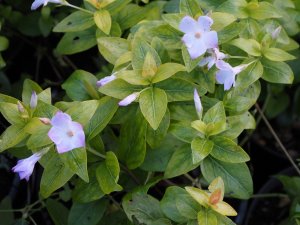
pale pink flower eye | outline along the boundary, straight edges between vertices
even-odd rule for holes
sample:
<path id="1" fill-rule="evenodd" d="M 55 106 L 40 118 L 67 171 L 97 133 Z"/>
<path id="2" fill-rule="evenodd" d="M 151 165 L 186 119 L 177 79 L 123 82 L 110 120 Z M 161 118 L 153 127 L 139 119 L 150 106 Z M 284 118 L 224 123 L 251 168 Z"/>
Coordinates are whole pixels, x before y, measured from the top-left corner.
<path id="1" fill-rule="evenodd" d="M 84 147 L 85 145 L 85 136 L 82 125 L 80 123 L 72 121 L 71 117 L 66 113 L 60 111 L 55 114 L 55 116 L 51 119 L 51 123 L 52 127 L 48 133 L 49 138 L 56 144 L 56 146 L 58 153 L 62 153 L 70 151 L 76 148 Z"/>

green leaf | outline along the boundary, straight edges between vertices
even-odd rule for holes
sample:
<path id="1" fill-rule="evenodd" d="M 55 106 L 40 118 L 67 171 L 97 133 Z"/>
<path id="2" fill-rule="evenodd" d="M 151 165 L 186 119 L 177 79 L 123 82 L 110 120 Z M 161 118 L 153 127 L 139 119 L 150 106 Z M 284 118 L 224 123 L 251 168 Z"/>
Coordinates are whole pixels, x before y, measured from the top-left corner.
<path id="1" fill-rule="evenodd" d="M 170 123 L 170 114 L 169 110 L 167 110 L 157 130 L 152 129 L 150 126 L 148 126 L 147 131 L 146 138 L 147 136 L 147 143 L 153 148 L 159 147 L 159 146 L 164 139 L 167 133 Z"/>
<path id="2" fill-rule="evenodd" d="M 167 108 L 167 97 L 166 93 L 162 90 L 158 88 L 149 88 L 141 92 L 139 98 L 139 102 L 141 111 L 144 116 L 154 130 L 156 130 L 159 126 L 166 112 Z"/>
<path id="3" fill-rule="evenodd" d="M 190 122 L 182 122 L 174 123 L 175 122 L 171 123 L 169 130 L 169 132 L 173 135 L 178 139 L 184 142 L 191 143 L 195 136 L 197 136 L 198 132 L 189 125 L 191 125 Z"/>
<path id="4" fill-rule="evenodd" d="M 268 59 L 272 61 L 280 62 L 283 61 L 292 60 L 296 59 L 296 57 L 286 52 L 285 51 L 278 48 L 269 48 L 263 51 L 263 55 Z"/>
<path id="5" fill-rule="evenodd" d="M 178 223 L 186 223 L 188 219 L 193 219 L 197 218 L 197 213 L 201 208 L 201 206 L 183 189 L 179 187 L 173 186 L 167 188 L 165 193 L 160 203 L 161 208 L 164 214 L 169 218 L 174 221 Z"/>
<path id="6" fill-rule="evenodd" d="M 100 133 L 107 125 L 110 121 L 116 112 L 118 108 L 117 100 L 107 96 L 106 96 L 100 99 L 99 102 L 98 107 L 96 110 L 94 114 L 89 121 L 85 130 L 86 130 L 86 135 L 88 136 L 88 140 L 90 140 Z"/>
<path id="7" fill-rule="evenodd" d="M 250 55 L 255 56 L 261 56 L 261 46 L 256 40 L 252 39 L 249 39 L 239 38 L 230 42 L 229 44 L 233 45 L 241 49 Z"/>
<path id="8" fill-rule="evenodd" d="M 216 216 L 211 210 L 207 209 L 202 209 L 204 210 L 199 211 L 197 215 L 198 225 L 217 225 L 219 224 L 218 220 Z"/>
<path id="9" fill-rule="evenodd" d="M 157 70 L 157 66 L 155 61 L 154 58 L 150 52 L 147 52 L 144 62 L 142 70 L 142 75 L 144 78 L 148 78 L 150 79 L 156 74 Z"/>
<path id="10" fill-rule="evenodd" d="M 9 126 L 1 135 L 0 140 L 0 152 L 2 152 L 5 150 L 15 146 L 16 145 L 26 138 L 28 135 L 26 131 L 26 126 L 18 124 L 17 124 Z"/>
<path id="11" fill-rule="evenodd" d="M 223 102 L 219 102 L 216 104 L 208 110 L 205 114 L 203 118 L 203 121 L 206 125 L 206 135 L 214 135 L 223 132 L 226 128 L 226 118 L 225 111 L 224 107 Z"/>
<path id="12" fill-rule="evenodd" d="M 52 193 L 64 185 L 74 174 L 71 170 L 69 170 L 63 162 L 62 162 L 57 153 L 52 153 L 52 154 L 45 163 L 44 167 L 44 171 L 41 179 L 40 186 L 40 194 L 45 198 L 49 197 Z M 50 151 L 54 151 L 52 148 Z"/>
<path id="13" fill-rule="evenodd" d="M 144 194 L 140 193 L 134 193 L 131 200 L 130 201 L 129 196 L 125 196 L 123 200 L 122 205 L 127 216 L 130 220 L 133 220 L 133 216 L 139 223 L 143 224 L 147 224 L 166 225 L 171 225 L 170 221 L 167 220 L 164 216 L 162 211 L 161 210 L 158 200 L 149 195 Z"/>
<path id="14" fill-rule="evenodd" d="M 259 79 L 263 74 L 263 67 L 260 61 L 257 61 L 251 64 L 245 69 L 240 73 L 237 75 L 236 86 L 240 86 L 245 88 L 247 87 Z"/>
<path id="15" fill-rule="evenodd" d="M 98 47 L 99 50 L 102 55 L 109 63 L 114 64 L 116 63 L 117 59 L 125 53 L 129 51 L 129 44 L 127 40 L 122 38 L 116 37 L 101 37 L 97 39 Z"/>
<path id="16" fill-rule="evenodd" d="M 236 17 L 241 18 L 247 18 L 248 16 L 247 11 L 246 13 L 245 8 L 247 5 L 247 1 L 243 0 L 234 0 L 236 1 L 227 0 L 227 1 L 220 5 L 219 6 L 216 10 L 217 11 L 224 12 L 235 15 Z"/>
<path id="17" fill-rule="evenodd" d="M 69 169 L 73 172 L 75 173 L 86 182 L 89 182 L 89 179 L 87 169 L 87 156 L 86 149 L 84 148 L 77 148 L 59 155 L 62 161 L 66 166 Z"/>
<path id="18" fill-rule="evenodd" d="M 184 13 L 169 13 L 167 14 L 162 14 L 162 19 L 166 22 L 171 26 L 176 29 L 179 30 L 179 25 L 181 21 L 186 14 Z"/>
<path id="19" fill-rule="evenodd" d="M 219 136 L 212 138 L 213 146 L 212 150 L 210 154 L 215 158 L 221 161 L 232 163 L 240 163 L 245 162 L 250 160 L 250 158 L 248 154 L 239 146 L 233 141 L 225 137 Z"/>
<path id="20" fill-rule="evenodd" d="M 223 179 L 225 186 L 225 192 L 229 195 L 236 198 L 242 199 L 246 199 L 250 198 L 253 192 L 253 185 L 251 175 L 249 169 L 245 163 L 234 163 L 236 164 L 222 162 L 215 159 L 211 157 L 207 157 L 202 161 L 201 166 L 201 170 L 205 179 L 210 183 L 217 177 L 219 176 Z"/>
<path id="21" fill-rule="evenodd" d="M 110 33 L 112 22 L 111 16 L 109 12 L 109 11 L 100 9 L 94 13 L 94 21 L 99 29 L 103 31 L 104 33 L 108 35 Z"/>
<path id="22" fill-rule="evenodd" d="M 184 145 L 179 148 L 175 150 L 169 162 L 165 171 L 164 177 L 166 178 L 170 178 L 178 176 L 186 173 L 194 169 L 199 166 L 199 162 L 198 164 L 193 164 L 192 156 L 192 152 L 190 146 L 191 145 Z"/>
<path id="23" fill-rule="evenodd" d="M 105 7 L 104 9 L 108 10 L 112 16 L 113 15 L 114 15 L 121 11 L 127 4 L 131 2 L 131 0 L 116 0 L 114 1 L 110 4 L 106 6 Z"/>
<path id="24" fill-rule="evenodd" d="M 134 70 L 124 70 L 117 73 L 119 79 L 121 79 L 129 83 L 129 84 L 136 85 L 146 85 L 150 84 L 150 82 L 146 77 L 142 76 L 142 73 Z"/>
<path id="25" fill-rule="evenodd" d="M 122 99 L 126 97 L 134 92 L 138 92 L 142 90 L 143 88 L 144 87 L 135 86 L 130 84 L 125 81 L 120 79 L 116 79 L 99 88 L 99 91 L 104 94 L 118 99 Z"/>
<path id="26" fill-rule="evenodd" d="M 239 114 L 248 111 L 256 102 L 260 94 L 261 88 L 260 82 L 256 80 L 256 82 L 247 87 L 236 87 L 230 90 L 227 94 L 224 99 L 224 105 L 226 110 L 233 114 Z"/>
<path id="27" fill-rule="evenodd" d="M 214 147 L 214 143 L 211 141 L 207 139 L 204 139 L 197 137 L 195 138 L 194 138 L 191 144 L 192 154 L 192 158 L 193 164 L 196 164 L 200 162 L 210 154 Z"/>
<path id="28" fill-rule="evenodd" d="M 29 79 L 25 79 L 24 83 L 23 84 L 22 98 L 22 102 L 27 106 L 29 106 L 33 90 L 34 91 L 38 94 L 44 90 L 35 82 Z"/>
<path id="29" fill-rule="evenodd" d="M 31 134 L 26 143 L 26 144 L 28 148 L 29 149 L 38 151 L 39 150 L 47 145 L 49 145 L 52 143 L 51 139 L 47 135 L 51 127 L 52 126 L 45 125 L 40 122 L 39 121 L 39 125 L 37 125 L 37 127 L 32 130 L 33 132 L 28 131 L 28 133 L 32 133 Z"/>
<path id="30" fill-rule="evenodd" d="M 190 15 L 191 17 L 195 17 L 203 14 L 203 13 L 200 6 L 199 2 L 196 0 L 180 0 L 180 13 Z"/>
<path id="31" fill-rule="evenodd" d="M 227 117 L 227 129 L 221 135 L 228 138 L 233 139 L 237 138 L 242 132 L 245 129 L 255 129 L 256 126 L 256 122 L 254 117 L 249 112 L 245 112 L 245 113 Z"/>
<path id="32" fill-rule="evenodd" d="M 120 147 L 117 153 L 119 159 L 125 162 L 129 169 L 133 169 L 136 168 L 142 164 L 144 160 L 146 152 L 146 137 L 145 137 L 147 129 L 147 124 L 139 109 L 134 117 L 129 120 L 121 126 L 120 143 Z"/>
<path id="33" fill-rule="evenodd" d="M 233 15 L 228 13 L 220 12 L 213 12 L 211 15 L 212 20 L 213 18 L 214 23 L 212 25 L 212 30 L 219 31 L 223 29 L 225 27 L 229 25 L 238 19 Z"/>
<path id="34" fill-rule="evenodd" d="M 99 187 L 99 184 L 96 177 L 96 169 L 97 165 L 93 165 L 88 168 L 89 176 L 89 183 L 84 182 L 81 178 L 76 181 L 74 190 L 72 192 L 72 197 L 73 201 L 81 203 L 86 203 L 94 201 L 99 199 L 105 195 Z"/>
<path id="35" fill-rule="evenodd" d="M 263 58 L 262 61 L 261 61 L 264 68 L 264 72 L 262 78 L 267 81 L 273 83 L 292 84 L 293 82 L 294 76 L 293 72 L 289 66 L 289 65 L 283 62 L 277 62 L 271 61 L 267 59 Z"/>
<path id="36" fill-rule="evenodd" d="M 166 169 L 168 163 L 175 149 L 182 145 L 180 141 L 169 135 L 167 135 L 165 139 L 161 142 L 160 146 L 153 149 L 149 148 L 146 153 L 145 159 L 143 163 L 140 167 L 142 169 L 146 171 L 160 172 L 164 172 Z"/>
<path id="37" fill-rule="evenodd" d="M 57 201 L 50 198 L 46 200 L 46 207 L 49 214 L 51 218 L 55 225 L 66 225 L 67 223 L 67 217 L 69 213 L 69 210 L 61 203 Z"/>
<path id="38" fill-rule="evenodd" d="M 2 36 L 0 36 L 0 52 L 3 51 L 5 51 L 9 46 L 9 41 L 6 37 Z"/>
<path id="39" fill-rule="evenodd" d="M 120 169 L 118 160 L 116 156 L 112 151 L 106 153 L 106 155 L 105 162 L 101 162 L 99 166 L 97 167 L 96 172 L 96 176 L 99 184 L 102 190 L 105 194 L 109 194 L 114 191 L 121 191 L 123 188 L 118 184 L 117 184 L 119 177 Z"/>
<path id="40" fill-rule="evenodd" d="M 144 59 L 145 59 L 147 54 L 151 54 L 151 55 L 154 60 L 156 64 L 156 66 L 159 66 L 161 63 L 160 57 L 159 56 L 155 50 L 144 40 L 140 38 L 135 38 L 132 43 L 132 66 L 134 70 L 141 73 L 143 69 L 144 65 Z"/>
<path id="41" fill-rule="evenodd" d="M 277 175 L 276 178 L 280 180 L 280 181 L 283 185 L 285 190 L 289 195 L 290 196 L 294 198 L 299 198 L 300 196 L 299 189 L 300 191 L 300 178 L 296 176 L 290 177 L 291 176 L 281 175 Z"/>
<path id="42" fill-rule="evenodd" d="M 76 32 L 85 30 L 89 28 L 94 25 L 94 21 L 92 16 L 89 14 L 84 12 L 78 11 L 76 11 L 65 18 L 60 22 L 53 28 L 53 32 Z"/>
<path id="43" fill-rule="evenodd" d="M 208 92 L 213 93 L 214 93 L 215 89 L 215 78 L 216 70 L 215 68 L 211 68 L 207 73 L 203 73 L 199 74 L 198 79 L 199 84 L 205 88 Z"/>
<path id="44" fill-rule="evenodd" d="M 1 225 L 13 224 L 14 220 L 14 216 L 13 211 L 10 212 L 5 210 L 11 210 L 12 209 L 12 205 L 11 198 L 9 195 L 7 196 L 1 200 L 0 205 L 0 214 L 1 219 L 0 224 Z M 1 212 L 3 210 L 5 211 Z"/>
<path id="45" fill-rule="evenodd" d="M 72 117 L 72 120 L 78 122 L 82 125 L 83 125 L 86 130 L 85 126 L 90 120 L 93 116 L 95 112 L 99 105 L 100 101 L 96 100 L 86 100 L 88 101 L 77 102 L 65 112 L 68 114 Z"/>
<path id="46" fill-rule="evenodd" d="M 193 83 L 182 79 L 175 78 L 171 78 L 166 80 L 165 80 L 156 84 L 155 87 L 162 89 L 166 92 L 167 96 L 168 102 L 181 101 L 185 101 L 192 100 L 193 98 L 193 93 L 195 86 Z M 202 89 L 199 93 L 203 93 Z"/>
<path id="47" fill-rule="evenodd" d="M 271 18 L 279 18 L 281 17 L 281 13 L 277 10 L 277 8 L 268 2 L 264 1 L 265 2 L 254 3 L 256 2 L 251 3 L 253 2 L 248 3 L 247 9 L 249 13 L 250 17 L 251 17 L 257 20 L 263 20 Z"/>
<path id="48" fill-rule="evenodd" d="M 95 36 L 95 28 L 93 27 L 86 30 L 78 32 L 74 32 L 66 33 L 62 38 L 58 44 L 56 48 L 57 52 L 61 54 L 69 55 L 81 52 L 89 49 L 95 46 L 97 43 Z"/>
<path id="49" fill-rule="evenodd" d="M 159 66 L 157 72 L 154 77 L 153 76 L 152 82 L 155 83 L 165 80 L 169 78 L 177 73 L 181 71 L 185 71 L 185 67 L 183 65 L 175 63 L 166 63 Z"/>
<path id="50" fill-rule="evenodd" d="M 62 84 L 62 88 L 66 91 L 67 95 L 74 101 L 81 101 L 88 100 L 92 98 L 99 98 L 98 93 L 96 87 L 97 78 L 93 75 L 90 73 L 83 70 L 76 70 L 76 71 L 72 73 L 68 79 Z"/>
<path id="51" fill-rule="evenodd" d="M 235 22 L 231 24 L 225 27 L 225 28 L 218 32 L 218 36 L 219 44 L 227 43 L 228 42 L 239 35 L 244 30 L 244 26 L 243 26 L 242 22 Z"/>
<path id="52" fill-rule="evenodd" d="M 26 119 L 22 118 L 22 115 L 20 111 L 19 113 L 18 107 L 16 104 L 1 102 L 0 103 L 0 111 L 5 119 L 11 124 L 17 124 L 24 125 L 24 124 L 26 121 Z"/>
<path id="53" fill-rule="evenodd" d="M 82 204 L 78 203 L 74 203 L 71 208 L 70 213 L 68 219 L 68 225 L 95 225 L 100 221 L 104 214 L 108 204 L 108 200 L 97 200 L 99 201 L 95 201 L 88 203 Z"/>

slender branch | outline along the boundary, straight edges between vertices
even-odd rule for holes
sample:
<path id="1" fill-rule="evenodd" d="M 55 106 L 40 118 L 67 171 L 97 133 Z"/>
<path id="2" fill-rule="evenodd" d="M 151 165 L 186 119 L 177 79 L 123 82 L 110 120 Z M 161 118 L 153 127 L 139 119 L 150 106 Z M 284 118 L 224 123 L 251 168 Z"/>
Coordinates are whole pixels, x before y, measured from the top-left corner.
<path id="1" fill-rule="evenodd" d="M 284 146 L 276 133 L 269 122 L 265 116 L 263 112 L 257 103 L 256 102 L 255 106 L 258 111 L 260 114 L 262 118 L 262 119 L 265 123 L 271 133 L 279 145 L 281 149 L 288 159 L 299 175 L 300 175 L 300 170 L 297 165 L 292 158 L 285 147 Z"/>
<path id="2" fill-rule="evenodd" d="M 185 177 L 192 182 L 192 186 L 196 186 L 198 188 L 202 189 L 201 186 L 200 184 L 199 186 L 199 182 L 198 184 L 197 179 L 195 179 L 187 173 L 183 175 L 185 176 L 183 177 Z"/>
<path id="3" fill-rule="evenodd" d="M 281 198 L 285 198 L 290 197 L 286 194 L 278 193 L 267 193 L 265 194 L 255 194 L 250 197 L 253 198 L 277 198 L 275 197 Z"/>

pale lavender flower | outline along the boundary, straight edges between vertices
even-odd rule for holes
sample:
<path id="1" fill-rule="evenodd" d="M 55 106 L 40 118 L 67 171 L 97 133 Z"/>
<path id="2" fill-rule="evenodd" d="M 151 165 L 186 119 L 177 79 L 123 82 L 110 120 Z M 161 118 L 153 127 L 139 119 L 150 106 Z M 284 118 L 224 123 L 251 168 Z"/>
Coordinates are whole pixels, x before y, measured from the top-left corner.
<path id="1" fill-rule="evenodd" d="M 38 100 L 38 97 L 35 91 L 32 91 L 32 93 L 30 101 L 30 108 L 32 109 L 36 108 Z"/>
<path id="2" fill-rule="evenodd" d="M 194 59 L 204 54 L 207 50 L 208 49 L 213 48 L 217 48 L 218 46 L 218 39 L 217 32 L 215 31 L 210 31 L 210 28 L 213 23 L 213 21 L 210 17 L 206 16 L 200 16 L 197 21 L 192 18 L 193 17 L 185 16 L 181 21 L 179 27 L 180 30 L 185 33 L 182 39 L 182 40 L 185 44 L 190 55 L 192 59 Z"/>
<path id="3" fill-rule="evenodd" d="M 216 79 L 219 84 L 224 84 L 224 90 L 228 90 L 233 86 L 234 88 L 235 84 L 235 79 L 236 75 L 246 68 L 247 66 L 251 64 L 252 63 L 247 64 L 243 64 L 235 67 L 233 67 L 228 63 L 227 63 L 222 60 L 220 60 L 216 62 L 216 67 L 219 69 L 216 74 Z"/>
<path id="4" fill-rule="evenodd" d="M 271 33 L 272 39 L 277 39 L 278 38 L 282 28 L 280 25 L 279 27 L 278 27 Z"/>
<path id="5" fill-rule="evenodd" d="M 212 48 L 214 49 L 210 49 L 206 52 L 210 53 L 210 56 L 208 56 L 204 58 L 200 61 L 198 65 L 202 67 L 206 65 L 207 65 L 208 70 L 219 60 L 221 60 L 227 57 L 226 56 L 224 53 L 220 52 L 218 48 Z"/>
<path id="6" fill-rule="evenodd" d="M 51 123 L 52 127 L 48 133 L 49 138 L 56 144 L 56 146 L 58 153 L 62 153 L 67 152 L 73 149 L 83 147 L 85 146 L 85 136 L 82 125 L 80 123 L 72 121 L 71 117 L 66 113 L 60 111 L 55 114 L 55 116 L 51 119 Z"/>
<path id="7" fill-rule="evenodd" d="M 39 152 L 38 152 L 29 157 L 18 161 L 16 166 L 12 168 L 13 171 L 19 174 L 20 178 L 21 179 L 25 179 L 28 181 L 33 171 L 35 165 L 38 160 L 40 160 L 40 159 L 43 154 Z"/>
<path id="8" fill-rule="evenodd" d="M 49 1 L 50 3 L 63 4 L 64 2 L 64 0 L 36 0 L 32 3 L 31 8 L 31 10 L 34 10 L 41 6 L 41 5 L 46 6 L 48 3 Z"/>
<path id="9" fill-rule="evenodd" d="M 202 116 L 203 109 L 200 97 L 196 88 L 194 90 L 194 102 L 197 114 L 199 118 L 200 120 Z"/>
<path id="10" fill-rule="evenodd" d="M 141 92 L 135 92 L 126 97 L 118 103 L 120 107 L 121 106 L 126 106 L 130 104 L 137 99 L 140 93 Z"/>
<path id="11" fill-rule="evenodd" d="M 97 82 L 97 86 L 99 87 L 103 86 L 112 81 L 116 79 L 118 77 L 114 76 L 116 75 L 116 71 L 115 73 L 111 74 L 113 75 L 107 76 L 103 78 L 98 81 Z"/>

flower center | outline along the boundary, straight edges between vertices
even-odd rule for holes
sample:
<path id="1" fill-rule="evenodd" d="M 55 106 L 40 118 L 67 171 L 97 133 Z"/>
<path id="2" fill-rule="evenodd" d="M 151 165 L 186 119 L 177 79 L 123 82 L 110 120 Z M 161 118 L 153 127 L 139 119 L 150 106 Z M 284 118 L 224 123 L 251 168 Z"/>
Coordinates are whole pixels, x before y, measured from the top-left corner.
<path id="1" fill-rule="evenodd" d="M 196 32 L 195 34 L 195 38 L 200 39 L 201 37 L 201 33 L 200 32 Z"/>
<path id="2" fill-rule="evenodd" d="M 70 138 L 71 137 L 75 135 L 74 134 L 72 131 L 68 131 L 67 134 Z"/>

